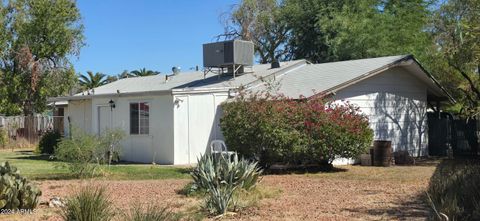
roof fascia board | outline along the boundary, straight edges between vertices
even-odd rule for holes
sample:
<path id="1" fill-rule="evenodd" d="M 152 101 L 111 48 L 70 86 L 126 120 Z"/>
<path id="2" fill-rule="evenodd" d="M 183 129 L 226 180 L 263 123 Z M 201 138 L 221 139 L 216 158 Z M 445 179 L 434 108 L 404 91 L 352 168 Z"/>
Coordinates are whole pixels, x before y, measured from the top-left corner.
<path id="1" fill-rule="evenodd" d="M 170 95 L 172 91 L 168 90 L 163 90 L 159 91 L 147 91 L 135 92 L 117 93 L 113 93 L 93 95 L 79 95 L 73 96 L 57 97 L 48 99 L 49 102 L 61 101 L 78 100 L 87 100 L 95 98 L 99 98 L 118 97 L 141 96 L 148 95 Z"/>

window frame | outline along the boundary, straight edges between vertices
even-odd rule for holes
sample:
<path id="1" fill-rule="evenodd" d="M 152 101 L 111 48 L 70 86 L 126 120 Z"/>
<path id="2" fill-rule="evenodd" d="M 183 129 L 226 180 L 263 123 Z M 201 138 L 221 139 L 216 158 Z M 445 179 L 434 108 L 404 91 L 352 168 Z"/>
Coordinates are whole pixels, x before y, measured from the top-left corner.
<path id="1" fill-rule="evenodd" d="M 136 136 L 146 136 L 150 135 L 150 113 L 151 101 L 147 100 L 143 100 L 139 101 L 129 101 L 129 128 L 129 135 Z M 142 119 L 146 119 L 145 118 L 141 118 L 141 112 L 140 110 L 141 104 L 147 104 L 148 108 L 148 112 L 147 123 L 148 121 L 147 133 L 143 133 L 141 132 L 142 124 Z M 137 123 L 137 133 L 132 133 L 132 104 L 136 104 L 138 108 L 138 113 L 136 121 Z M 144 126 L 143 126 L 144 128 L 146 127 Z"/>

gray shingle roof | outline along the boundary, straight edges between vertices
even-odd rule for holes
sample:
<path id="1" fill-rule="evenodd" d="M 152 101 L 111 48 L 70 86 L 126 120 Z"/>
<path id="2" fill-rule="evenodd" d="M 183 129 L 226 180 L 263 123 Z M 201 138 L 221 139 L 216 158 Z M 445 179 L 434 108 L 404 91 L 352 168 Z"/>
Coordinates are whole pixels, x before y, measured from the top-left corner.
<path id="1" fill-rule="evenodd" d="M 94 89 L 94 96 L 99 95 L 117 94 L 117 89 L 121 94 L 130 93 L 135 93 L 157 91 L 186 90 L 193 88 L 201 88 L 205 89 L 214 88 L 236 88 L 254 81 L 258 79 L 258 77 L 267 76 L 276 72 L 280 72 L 293 65 L 302 64 L 306 62 L 303 60 L 295 60 L 297 61 L 282 62 L 282 67 L 278 69 L 271 69 L 269 64 L 254 65 L 252 68 L 253 72 L 240 75 L 235 78 L 232 76 L 220 76 L 211 72 L 209 72 L 204 78 L 204 73 L 201 71 L 180 73 L 174 76 L 169 77 L 168 81 L 165 80 L 166 75 L 162 74 L 153 76 L 139 77 L 125 78 Z M 89 92 L 83 92 L 74 96 L 78 96 L 87 95 Z M 250 69 L 246 69 L 247 72 Z"/>
<path id="2" fill-rule="evenodd" d="M 256 65 L 252 67 L 252 71 L 246 70 L 247 73 L 235 77 L 222 75 L 222 77 L 211 72 L 204 76 L 204 73 L 199 71 L 195 72 L 183 73 L 170 77 L 168 81 L 165 81 L 165 74 L 145 77 L 126 78 L 94 89 L 94 95 L 86 96 L 86 92 L 81 93 L 71 97 L 51 99 L 57 101 L 61 100 L 82 99 L 94 96 L 111 95 L 117 93 L 117 89 L 123 95 L 140 93 L 161 92 L 169 93 L 178 92 L 186 92 L 194 90 L 225 90 L 242 87 L 254 91 L 264 90 L 269 86 L 264 82 L 276 82 L 278 92 L 293 98 L 297 98 L 301 95 L 308 97 L 321 92 L 332 92 L 364 78 L 372 74 L 380 72 L 403 61 L 416 61 L 411 55 L 402 55 L 398 56 L 394 56 L 315 64 L 311 64 L 304 60 L 298 60 L 285 62 L 281 62 L 281 68 L 271 69 L 269 64 Z M 435 87 L 436 91 L 444 91 L 432 77 L 423 75 L 427 80 L 430 87 Z"/>
<path id="3" fill-rule="evenodd" d="M 353 60 L 337 62 L 314 64 L 308 64 L 293 71 L 285 74 L 278 77 L 279 85 L 278 92 L 293 98 L 297 98 L 301 95 L 308 97 L 320 92 L 327 92 L 334 88 L 374 71 L 395 63 L 410 56 L 402 55 L 400 56 L 394 56 L 375 58 Z M 254 90 L 262 90 L 266 87 L 258 87 Z"/>

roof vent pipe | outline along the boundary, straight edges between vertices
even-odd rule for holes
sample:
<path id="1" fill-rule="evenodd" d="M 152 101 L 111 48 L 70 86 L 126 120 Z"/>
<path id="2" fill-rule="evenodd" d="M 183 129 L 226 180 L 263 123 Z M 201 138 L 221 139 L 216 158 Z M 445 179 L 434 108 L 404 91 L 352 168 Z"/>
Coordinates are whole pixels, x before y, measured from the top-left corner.
<path id="1" fill-rule="evenodd" d="M 271 65 L 271 69 L 280 68 L 280 62 L 276 60 L 274 61 L 272 61 Z"/>

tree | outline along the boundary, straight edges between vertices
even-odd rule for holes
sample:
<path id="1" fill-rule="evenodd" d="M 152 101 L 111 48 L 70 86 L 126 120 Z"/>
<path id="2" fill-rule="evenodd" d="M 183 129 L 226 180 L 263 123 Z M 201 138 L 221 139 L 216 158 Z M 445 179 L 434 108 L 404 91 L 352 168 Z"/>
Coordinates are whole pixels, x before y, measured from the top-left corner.
<path id="1" fill-rule="evenodd" d="M 459 100 L 462 104 L 460 112 L 467 116 L 478 116 L 480 113 L 480 1 L 476 0 L 450 0 L 445 2 L 440 7 L 433 17 L 433 32 L 435 39 L 436 51 L 436 60 L 433 68 L 442 74 L 442 79 L 446 82 L 454 82 L 450 85 L 452 91 L 455 91 L 458 96 Z"/>
<path id="2" fill-rule="evenodd" d="M 160 72 L 149 70 L 145 69 L 147 68 L 141 68 L 143 69 L 135 70 L 130 72 L 130 76 L 136 77 L 140 77 L 149 76 L 158 75 Z"/>
<path id="3" fill-rule="evenodd" d="M 109 75 L 108 77 L 107 75 L 106 82 L 107 84 L 110 83 L 114 82 L 118 80 L 119 80 L 118 76 L 113 76 Z"/>
<path id="4" fill-rule="evenodd" d="M 132 77 L 132 76 L 128 70 L 124 70 L 122 73 L 118 74 L 117 78 L 120 79 Z"/>
<path id="5" fill-rule="evenodd" d="M 424 57 L 426 49 L 431 43 L 429 35 L 425 30 L 431 13 L 430 9 L 433 0 L 411 0 L 407 1 L 393 0 L 370 0 L 358 1 L 352 0 L 318 1 L 286 0 L 284 12 L 286 14 L 288 26 L 291 30 L 291 36 L 289 42 L 293 59 L 305 58 L 313 62 L 326 62 L 403 54 L 413 54 L 420 58 Z"/>
<path id="6" fill-rule="evenodd" d="M 285 44 L 288 38 L 288 29 L 281 13 L 281 5 L 275 0 L 244 0 L 239 4 L 234 6 L 231 11 L 226 14 L 227 16 L 224 21 L 225 25 L 225 29 L 223 34 L 219 35 L 219 38 L 223 37 L 226 39 L 239 39 L 252 41 L 255 45 L 255 51 L 259 58 L 259 63 L 268 63 L 274 61 L 285 60 L 289 59 L 288 54 L 288 49 Z"/>
<path id="7" fill-rule="evenodd" d="M 79 82 L 82 89 L 87 90 L 93 89 L 100 86 L 104 85 L 108 83 L 106 77 L 106 75 L 98 72 L 94 74 L 90 71 L 87 71 L 87 75 L 80 75 L 79 78 Z"/>
<path id="8" fill-rule="evenodd" d="M 427 49 L 431 44 L 431 38 L 428 32 L 425 31 L 429 21 L 431 13 L 431 0 L 411 0 L 407 1 L 395 0 L 388 0 L 384 1 L 374 0 L 367 0 L 361 1 L 347 0 L 339 10 L 333 10 L 330 17 L 320 17 L 317 25 L 327 34 L 325 41 L 328 46 L 329 54 L 333 60 L 345 60 L 384 56 L 406 54 L 414 54 L 417 59 L 423 60 L 426 54 Z"/>
<path id="9" fill-rule="evenodd" d="M 81 17 L 75 2 L 71 0 L 9 0 L 0 2 L 0 112 L 9 115 L 21 114 L 30 115 L 36 112 L 42 112 L 46 107 L 46 98 L 65 94 L 75 85 L 75 75 L 69 57 L 77 55 L 81 46 L 83 46 L 83 27 L 80 21 Z"/>

